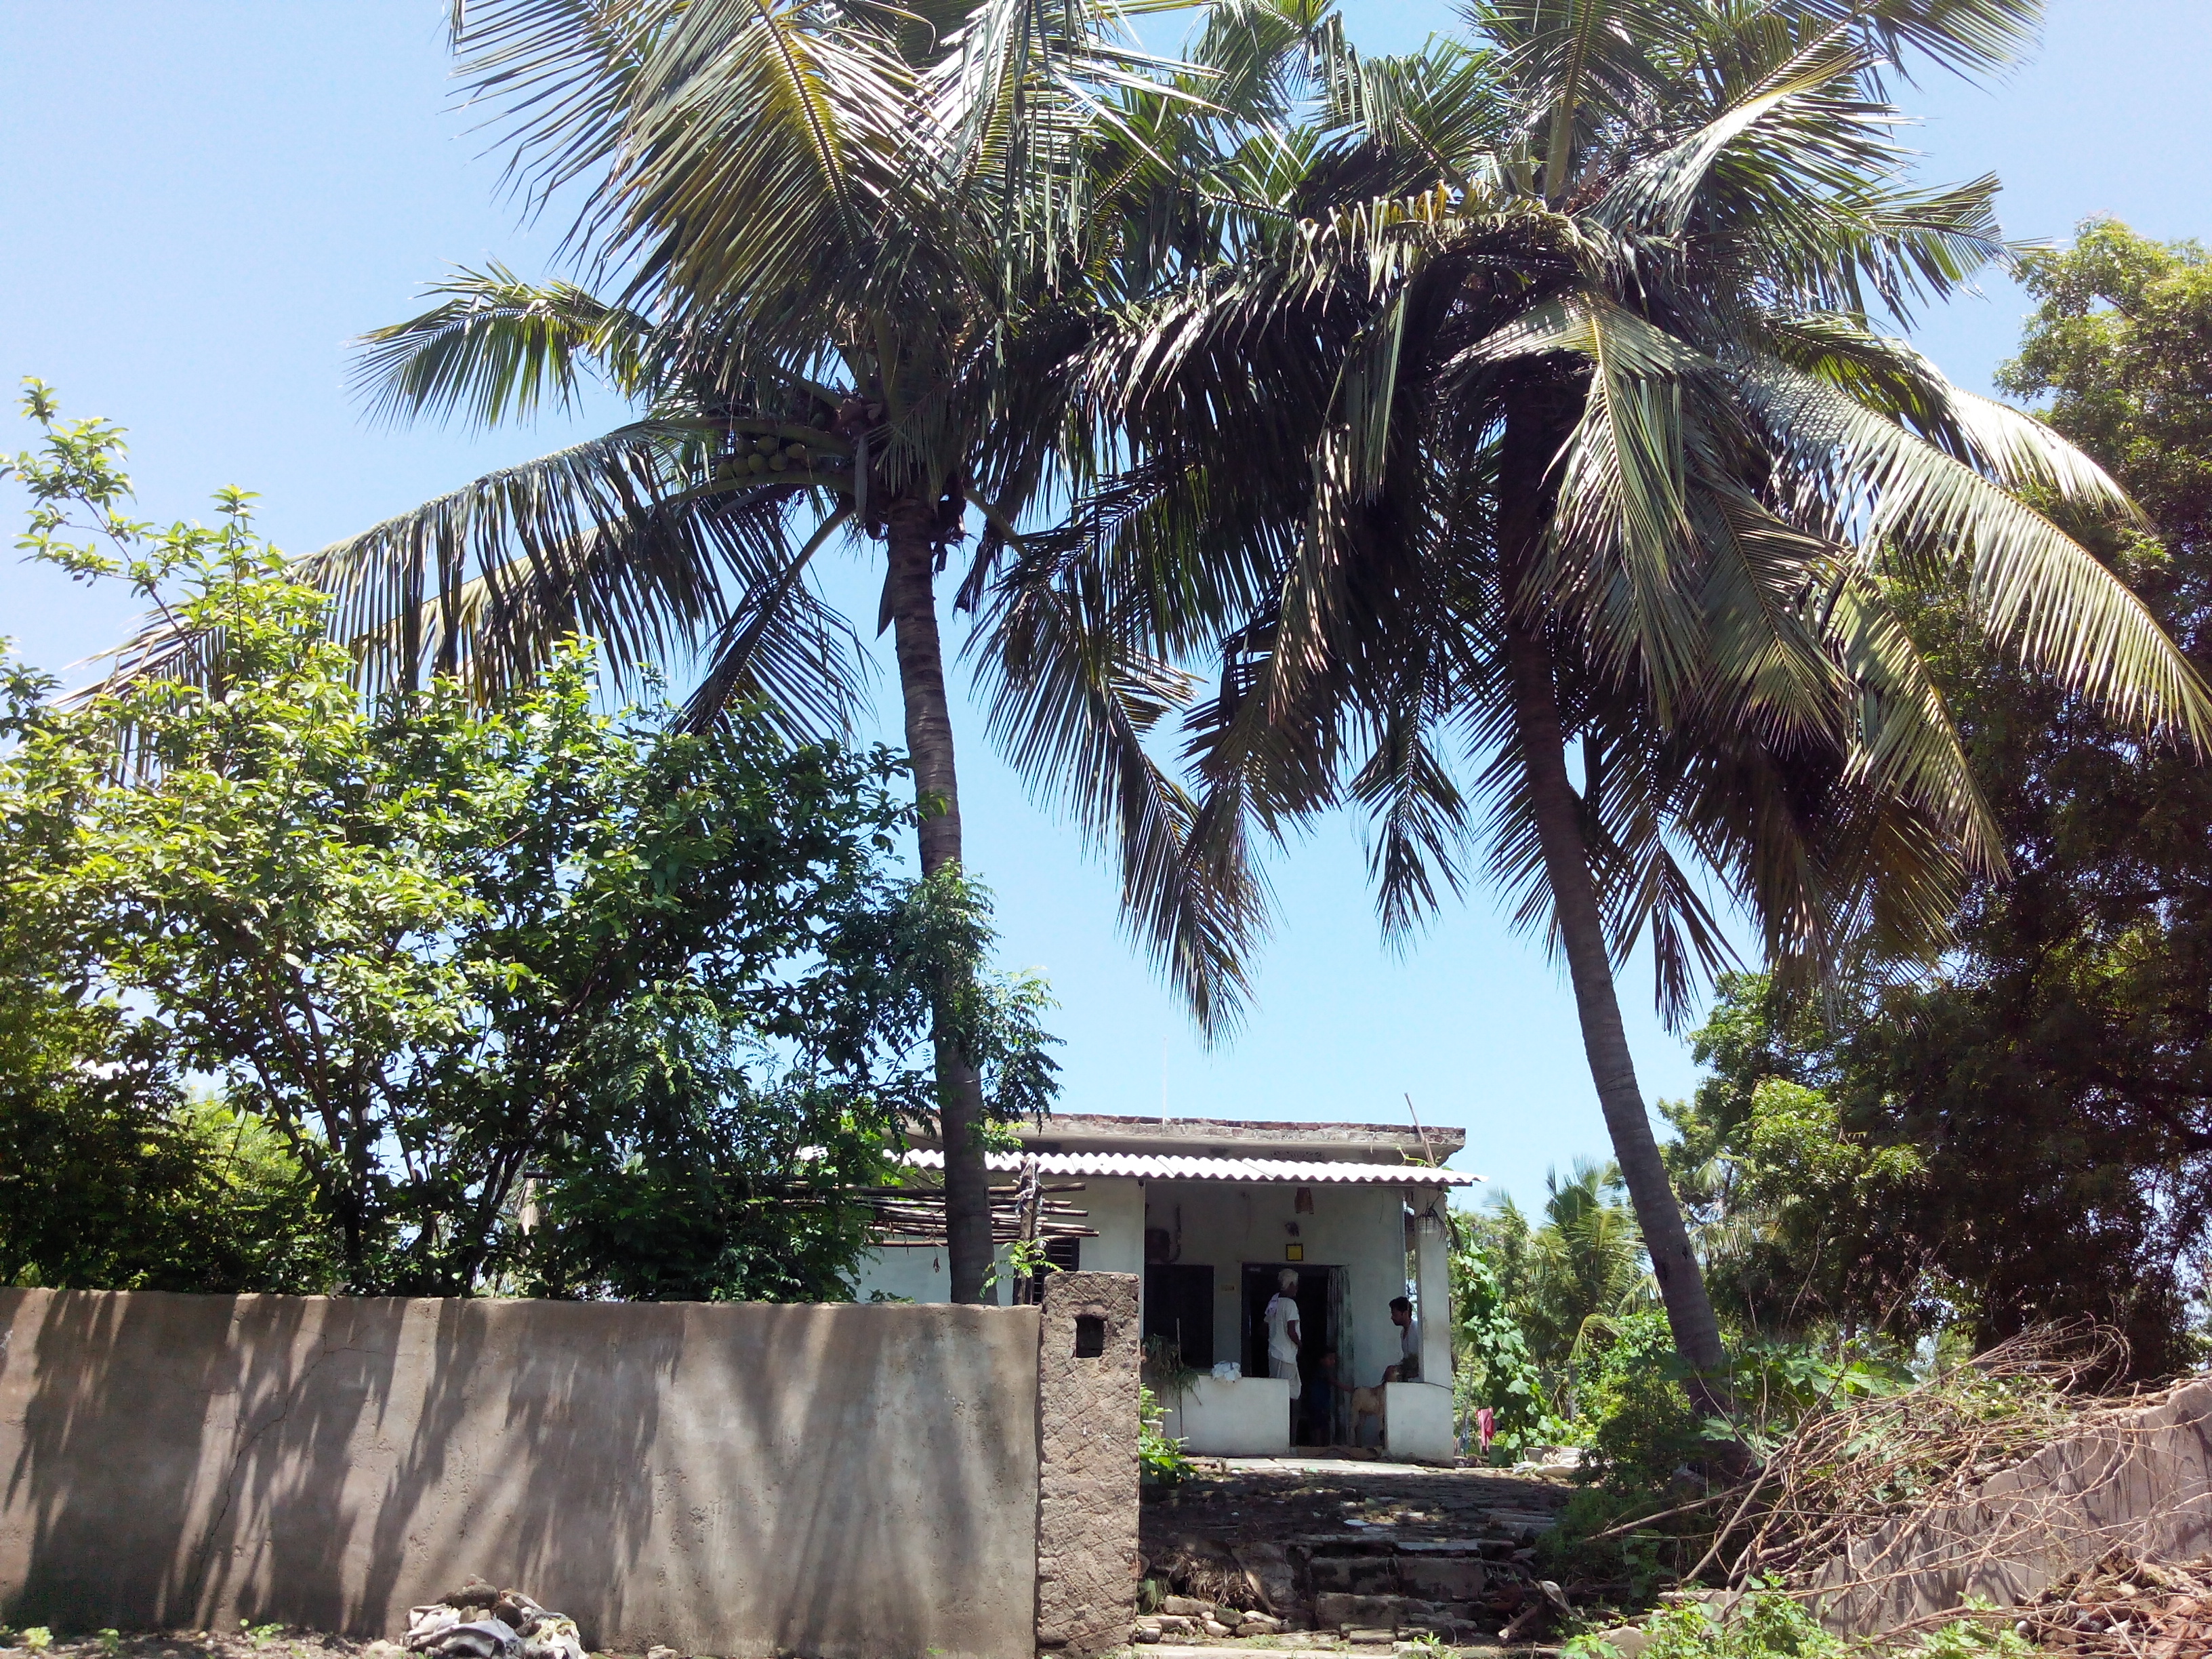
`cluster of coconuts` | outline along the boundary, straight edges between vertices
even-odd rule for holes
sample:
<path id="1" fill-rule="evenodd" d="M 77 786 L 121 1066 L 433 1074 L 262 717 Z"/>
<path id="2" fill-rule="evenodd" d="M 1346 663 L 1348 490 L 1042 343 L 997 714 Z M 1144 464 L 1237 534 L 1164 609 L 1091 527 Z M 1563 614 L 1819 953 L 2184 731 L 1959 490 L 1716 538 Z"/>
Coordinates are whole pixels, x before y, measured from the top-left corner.
<path id="1" fill-rule="evenodd" d="M 832 461 L 832 456 L 815 457 L 804 443 L 794 441 L 787 442 L 776 435 L 769 434 L 756 437 L 732 459 L 733 470 L 757 475 L 805 471 L 818 461 Z"/>

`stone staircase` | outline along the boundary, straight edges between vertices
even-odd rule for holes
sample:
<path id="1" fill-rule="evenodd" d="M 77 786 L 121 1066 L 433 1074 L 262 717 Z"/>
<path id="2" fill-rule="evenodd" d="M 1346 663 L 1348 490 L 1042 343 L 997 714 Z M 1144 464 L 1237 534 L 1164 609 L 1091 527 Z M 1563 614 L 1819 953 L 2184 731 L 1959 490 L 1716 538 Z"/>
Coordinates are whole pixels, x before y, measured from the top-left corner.
<path id="1" fill-rule="evenodd" d="M 1388 1472 L 1352 1464 L 1341 1471 L 1309 1467 L 1294 1474 L 1241 1468 L 1163 1502 L 1148 1503 L 1142 1529 L 1153 1611 L 1139 1618 L 1133 1633 L 1140 1644 L 1226 1643 L 1263 1634 L 1272 1645 L 1388 1645 L 1413 1638 L 1433 1637 L 1462 1645 L 1492 1640 L 1539 1593 L 1530 1570 L 1535 1539 L 1553 1525 L 1566 1490 L 1554 1481 L 1516 1480 L 1485 1470 Z"/>

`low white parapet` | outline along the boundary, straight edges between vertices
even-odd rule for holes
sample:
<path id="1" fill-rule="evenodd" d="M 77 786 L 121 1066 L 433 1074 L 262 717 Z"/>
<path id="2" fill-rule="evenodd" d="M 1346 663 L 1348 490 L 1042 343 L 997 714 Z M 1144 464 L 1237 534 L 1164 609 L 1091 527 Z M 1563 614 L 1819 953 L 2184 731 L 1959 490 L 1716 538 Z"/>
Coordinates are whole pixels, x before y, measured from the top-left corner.
<path id="1" fill-rule="evenodd" d="M 1385 1433 L 1388 1453 L 1393 1459 L 1450 1465 L 1456 1455 L 1451 1389 L 1442 1385 L 1419 1382 L 1385 1384 Z"/>
<path id="2" fill-rule="evenodd" d="M 1188 1452 L 1226 1456 L 1263 1456 L 1285 1455 L 1290 1449 L 1291 1385 L 1287 1379 L 1267 1377 L 1219 1378 L 1202 1376 L 1165 1399 L 1165 1431 L 1170 1437 L 1182 1440 Z M 1449 1404 L 1447 1401 L 1446 1431 L 1449 1437 Z"/>

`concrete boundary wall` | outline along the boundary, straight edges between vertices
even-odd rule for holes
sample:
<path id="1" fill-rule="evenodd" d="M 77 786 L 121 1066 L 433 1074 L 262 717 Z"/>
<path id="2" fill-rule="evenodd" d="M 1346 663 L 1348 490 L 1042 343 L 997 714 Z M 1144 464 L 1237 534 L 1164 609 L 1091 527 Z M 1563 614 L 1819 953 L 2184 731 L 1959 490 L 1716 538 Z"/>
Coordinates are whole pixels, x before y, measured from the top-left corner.
<path id="1" fill-rule="evenodd" d="M 1040 1411 L 1040 1310 L 929 1305 L 613 1304 L 0 1291 L 0 1620 L 71 1628 L 197 1626 L 251 1616 L 376 1637 L 403 1629 L 405 1609 L 478 1572 L 576 1617 L 591 1647 L 635 1653 L 654 1644 L 743 1659 L 792 1651 L 836 1659 L 1030 1654 L 1039 1621 L 1039 1432 L 1067 1415 Z M 1134 1280 L 1084 1273 L 1085 1306 L 1113 1304 L 1107 1361 L 1050 1358 L 1076 1376 L 1054 1398 L 1084 1401 L 1085 1447 L 1072 1463 L 1083 1507 L 1109 1520 L 1125 1499 L 1128 1551 L 1135 1537 Z M 1079 1650 L 1111 1621 L 1066 1535 L 1053 1544 L 1059 1641 Z M 1127 1479 L 1110 1466 L 1125 1414 Z"/>
<path id="2" fill-rule="evenodd" d="M 2014 1466 L 1992 1474 L 1966 1502 L 1911 1510 L 1878 1528 L 1809 1578 L 1807 1585 L 1829 1627 L 1843 1635 L 1867 1635 L 1940 1619 L 1976 1597 L 2005 1607 L 2029 1601 L 2066 1572 L 2087 1568 L 2114 1548 L 2151 1560 L 2190 1561 L 2212 1549 L 2212 1382 L 2196 1380 L 2136 1406 L 2103 1410 Z"/>

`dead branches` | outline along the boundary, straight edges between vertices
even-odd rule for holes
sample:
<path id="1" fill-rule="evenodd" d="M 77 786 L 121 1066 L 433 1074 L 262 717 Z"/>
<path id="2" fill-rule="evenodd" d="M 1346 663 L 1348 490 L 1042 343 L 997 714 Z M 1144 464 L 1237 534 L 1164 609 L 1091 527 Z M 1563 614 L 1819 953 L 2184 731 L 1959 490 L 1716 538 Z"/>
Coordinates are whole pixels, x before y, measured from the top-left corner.
<path id="1" fill-rule="evenodd" d="M 1706 1559 L 1727 1563 L 1727 1583 L 1736 1589 L 1757 1579 L 1800 1579 L 1814 1567 L 1846 1554 L 1851 1544 L 1908 1510 L 1963 1500 L 1987 1477 L 2033 1453 L 2078 1417 L 2087 1382 L 2112 1374 L 2125 1351 L 2117 1334 L 2084 1323 L 2031 1331 L 1997 1346 L 1967 1364 L 1900 1392 L 1863 1398 L 1808 1416 L 1782 1435 L 1751 1479 L 1716 1497 L 1728 1518 Z"/>

